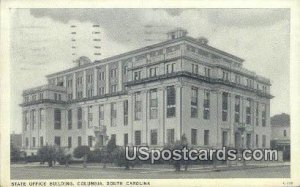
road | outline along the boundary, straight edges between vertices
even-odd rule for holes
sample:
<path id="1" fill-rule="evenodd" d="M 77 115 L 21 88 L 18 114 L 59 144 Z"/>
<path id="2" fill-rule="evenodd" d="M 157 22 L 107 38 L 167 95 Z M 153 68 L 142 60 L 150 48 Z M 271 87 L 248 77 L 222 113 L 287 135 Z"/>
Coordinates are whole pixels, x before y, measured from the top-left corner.
<path id="1" fill-rule="evenodd" d="M 141 178 L 150 179 L 162 179 L 195 178 L 286 178 L 290 177 L 290 166 L 282 166 L 258 168 L 238 170 L 216 171 L 203 171 L 196 170 L 183 172 L 175 172 L 170 170 L 160 169 L 162 170 L 157 169 L 153 170 L 146 169 L 142 169 L 126 170 L 118 168 L 79 168 L 81 167 L 71 168 L 57 167 L 49 168 L 45 166 L 38 166 L 32 167 L 28 166 L 22 167 L 11 166 L 11 179 L 118 179 L 131 179 L 136 178 L 143 179 Z"/>

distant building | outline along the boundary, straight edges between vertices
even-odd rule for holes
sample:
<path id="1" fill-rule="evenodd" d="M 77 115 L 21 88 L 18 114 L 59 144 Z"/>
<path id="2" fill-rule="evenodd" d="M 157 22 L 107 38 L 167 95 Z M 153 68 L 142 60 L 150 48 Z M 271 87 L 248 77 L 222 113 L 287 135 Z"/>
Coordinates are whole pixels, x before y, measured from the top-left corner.
<path id="1" fill-rule="evenodd" d="M 272 117 L 271 118 L 271 123 L 272 141 L 272 147 L 277 149 L 280 150 L 289 150 L 290 148 L 290 116 L 287 114 L 283 113 L 281 114 L 276 115 Z"/>
<path id="2" fill-rule="evenodd" d="M 43 86 L 24 90 L 23 95 L 25 101 L 21 104 L 23 113 L 23 148 L 28 152 L 35 152 L 40 146 L 53 144 L 71 149 L 81 145 L 87 145 L 91 147 L 105 145 L 110 138 L 115 138 L 118 145 L 147 145 L 151 147 L 160 147 L 175 142 L 184 134 L 191 145 L 206 148 L 219 148 L 223 146 L 251 148 L 269 148 L 271 136 L 270 119 L 270 100 L 272 96 L 270 92 L 270 80 L 244 68 L 243 67 L 243 59 L 210 46 L 207 39 L 202 37 L 197 39 L 187 36 L 187 30 L 178 29 L 168 33 L 168 40 L 149 46 L 101 60 L 92 62 L 86 57 L 79 58 L 76 67 L 52 74 L 47 76 L 48 84 Z"/>

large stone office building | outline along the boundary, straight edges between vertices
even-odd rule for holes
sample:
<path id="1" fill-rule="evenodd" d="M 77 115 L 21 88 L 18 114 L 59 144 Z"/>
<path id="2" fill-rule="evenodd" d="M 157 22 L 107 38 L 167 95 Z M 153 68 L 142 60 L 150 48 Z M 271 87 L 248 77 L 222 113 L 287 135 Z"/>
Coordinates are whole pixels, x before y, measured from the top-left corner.
<path id="1" fill-rule="evenodd" d="M 191 145 L 202 147 L 210 147 L 219 148 L 223 146 L 258 148 L 269 148 L 271 132 L 270 125 L 270 80 L 244 68 L 243 67 L 243 59 L 210 46 L 207 39 L 203 38 L 196 39 L 188 36 L 186 30 L 178 29 L 168 33 L 168 40 L 163 42 L 118 55 L 98 61 L 92 62 L 86 57 L 79 58 L 77 66 L 67 70 L 47 75 L 48 85 L 28 89 L 23 92 L 24 101 L 21 105 L 23 110 L 23 146 L 27 153 L 34 153 L 40 147 L 44 145 L 56 145 L 72 149 L 80 145 L 87 145 L 91 147 L 104 145 L 111 137 L 115 138 L 118 145 L 146 145 L 156 147 L 160 147 L 178 140 L 184 134 Z"/>

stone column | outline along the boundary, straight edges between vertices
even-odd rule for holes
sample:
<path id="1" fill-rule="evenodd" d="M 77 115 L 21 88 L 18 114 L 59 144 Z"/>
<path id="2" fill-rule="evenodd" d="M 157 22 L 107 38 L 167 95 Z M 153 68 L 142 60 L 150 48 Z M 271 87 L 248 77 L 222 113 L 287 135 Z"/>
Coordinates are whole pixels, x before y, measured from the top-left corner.
<path id="1" fill-rule="evenodd" d="M 72 86 L 72 95 L 73 99 L 76 99 L 76 73 L 73 73 Z"/>
<path id="2" fill-rule="evenodd" d="M 110 93 L 109 86 L 110 88 L 110 80 L 109 82 L 110 77 L 109 66 L 110 65 L 106 64 L 105 69 L 104 73 L 105 71 L 105 83 L 106 81 L 105 86 L 105 92 L 106 94 Z"/>
<path id="3" fill-rule="evenodd" d="M 86 75 L 86 70 L 83 70 L 83 90 L 82 88 L 83 92 L 82 90 L 83 94 L 83 98 L 86 98 L 87 94 L 86 95 L 87 89 Z"/>
<path id="4" fill-rule="evenodd" d="M 94 91 L 93 95 L 96 96 L 97 96 L 97 84 L 98 82 L 97 69 L 98 68 L 94 67 L 93 72 L 94 72 L 93 75 L 94 76 L 93 79 L 93 93 Z"/>

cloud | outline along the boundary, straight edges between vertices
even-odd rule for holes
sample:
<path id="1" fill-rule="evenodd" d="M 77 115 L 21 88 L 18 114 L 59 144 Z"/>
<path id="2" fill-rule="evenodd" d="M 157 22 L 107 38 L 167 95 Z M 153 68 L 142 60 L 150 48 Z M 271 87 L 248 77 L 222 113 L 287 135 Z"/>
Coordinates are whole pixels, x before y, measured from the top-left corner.
<path id="1" fill-rule="evenodd" d="M 228 27 L 237 27 L 242 28 L 246 27 L 269 26 L 285 20 L 289 20 L 289 9 L 221 9 L 223 10 L 217 9 L 212 9 L 207 11 L 211 12 L 208 14 L 208 18 L 210 22 L 216 24 Z"/>

